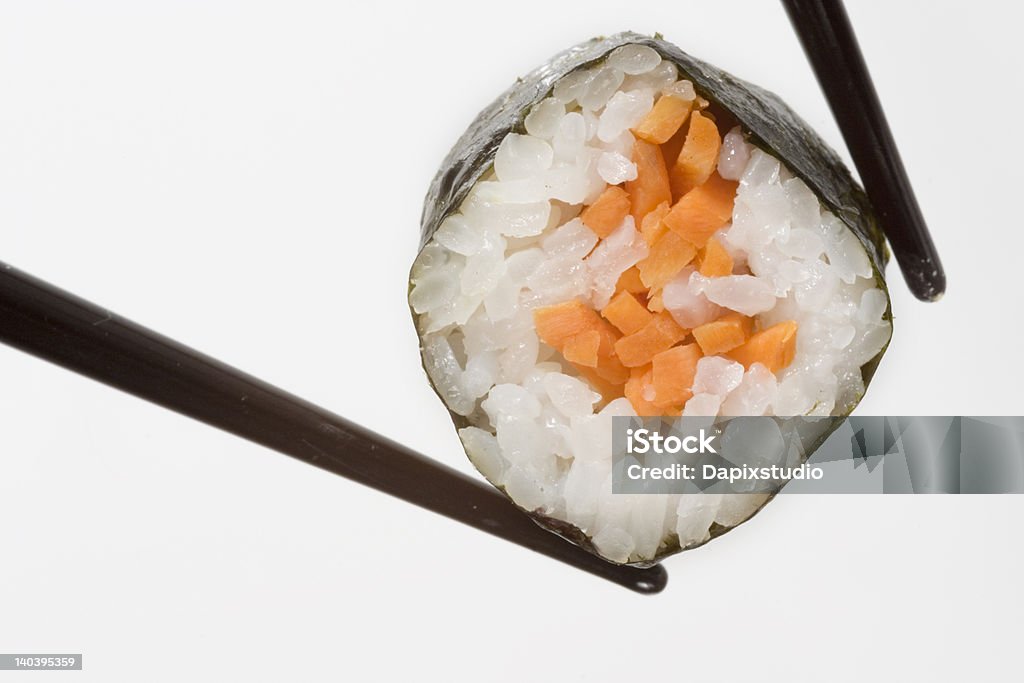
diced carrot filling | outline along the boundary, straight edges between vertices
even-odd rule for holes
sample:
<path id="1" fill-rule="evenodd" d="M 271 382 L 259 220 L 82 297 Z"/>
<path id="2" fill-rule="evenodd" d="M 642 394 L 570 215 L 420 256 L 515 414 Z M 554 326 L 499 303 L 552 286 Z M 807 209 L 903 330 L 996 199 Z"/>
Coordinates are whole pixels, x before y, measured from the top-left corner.
<path id="1" fill-rule="evenodd" d="M 592 373 L 606 382 L 620 385 L 628 379 L 630 373 L 617 356 L 615 346 L 620 334 L 611 325 L 585 304 L 577 299 L 563 303 L 536 309 L 534 313 L 534 321 L 538 336 L 543 342 L 556 349 L 568 360 L 580 368 L 590 368 Z"/>
<path id="2" fill-rule="evenodd" d="M 733 270 L 734 263 L 732 258 L 728 251 L 724 248 L 719 240 L 715 238 L 710 238 L 707 243 L 700 256 L 700 261 L 699 272 L 706 277 L 719 277 L 731 275 Z"/>
<path id="3" fill-rule="evenodd" d="M 600 237 L 606 237 L 616 230 L 630 211 L 631 205 L 630 197 L 624 189 L 618 186 L 610 186 L 601 193 L 594 203 L 586 207 L 582 212 L 580 216 L 582 223 Z"/>
<path id="4" fill-rule="evenodd" d="M 663 414 L 662 410 L 645 398 L 645 394 L 649 395 L 652 390 L 652 382 L 653 378 L 651 366 L 646 365 L 642 367 L 633 368 L 631 375 L 624 388 L 624 395 L 630 402 L 639 416 L 658 416 Z"/>
<path id="5" fill-rule="evenodd" d="M 678 325 L 664 306 L 662 288 L 691 263 L 707 278 L 730 276 L 736 268 L 732 256 L 714 233 L 730 221 L 738 183 L 725 180 L 715 171 L 721 140 L 713 115 L 700 111 L 709 105 L 699 97 L 693 103 L 665 94 L 633 130 L 636 137 L 632 159 L 637 167 L 637 178 L 621 187 L 609 186 L 580 215 L 582 222 L 603 240 L 616 230 L 628 214 L 649 248 L 647 257 L 620 274 L 613 297 L 600 313 L 579 299 L 535 309 L 534 317 L 538 338 L 561 353 L 607 402 L 625 395 L 640 416 L 679 415 L 691 397 L 698 362 L 703 356 L 724 355 L 748 367 L 759 362 L 776 374 L 791 363 L 796 351 L 797 323 L 788 320 L 753 334 L 754 319 L 728 309 L 721 316 L 690 331 Z"/>
<path id="6" fill-rule="evenodd" d="M 731 218 L 738 183 L 722 179 L 717 173 L 713 173 L 704 184 L 690 191 L 679 199 L 666 216 L 662 219 L 669 229 L 699 248 L 704 247 L 713 233 L 726 224 Z"/>
<path id="7" fill-rule="evenodd" d="M 691 333 L 705 355 L 714 355 L 733 350 L 746 342 L 752 329 L 753 322 L 750 318 L 738 313 L 733 312 L 724 315 L 719 319 L 694 328 Z"/>
<path id="8" fill-rule="evenodd" d="M 650 312 L 629 291 L 623 291 L 614 296 L 610 302 L 600 314 L 624 334 L 632 334 L 642 328 L 652 317 Z"/>
<path id="9" fill-rule="evenodd" d="M 643 218 L 640 228 L 640 232 L 648 246 L 652 246 L 669 228 L 661 221 L 671 208 L 669 202 L 665 201 L 660 204 L 651 211 Z"/>
<path id="10" fill-rule="evenodd" d="M 633 368 L 650 363 L 654 356 L 663 351 L 667 350 L 687 336 L 688 332 L 677 324 L 667 312 L 662 312 L 654 316 L 643 328 L 632 334 L 623 337 L 616 342 L 615 347 L 618 358 L 626 367 Z"/>
<path id="11" fill-rule="evenodd" d="M 659 146 L 638 138 L 634 143 L 633 160 L 637 168 L 637 179 L 626 182 L 626 188 L 631 200 L 631 212 L 636 225 L 640 226 L 644 217 L 663 202 L 672 202 L 667 169 Z"/>
<path id="12" fill-rule="evenodd" d="M 686 100 L 670 95 L 660 97 L 652 109 L 633 130 L 636 137 L 655 144 L 661 144 L 667 141 L 678 131 L 689 115 L 693 104 L 693 100 Z"/>
<path id="13" fill-rule="evenodd" d="M 579 333 L 568 338 L 562 347 L 561 352 L 566 360 L 578 365 L 593 368 L 598 367 L 599 357 L 599 349 L 601 342 L 601 334 L 595 329 L 590 329 Z"/>
<path id="14" fill-rule="evenodd" d="M 613 326 L 603 319 L 599 319 L 598 331 L 600 335 L 600 344 L 598 350 L 598 364 L 595 370 L 598 375 L 609 382 L 620 385 L 628 379 L 629 372 L 618 357 L 615 348 L 615 344 L 621 336 Z"/>
<path id="15" fill-rule="evenodd" d="M 605 320 L 598 318 L 596 330 L 599 337 L 599 342 L 597 352 L 597 364 L 593 368 L 593 372 L 604 380 L 612 384 L 621 385 L 629 377 L 629 372 L 617 357 L 614 345 L 621 335 Z"/>
<path id="16" fill-rule="evenodd" d="M 796 350 L 797 325 L 796 321 L 785 321 L 772 326 L 754 334 L 742 345 L 730 351 L 727 355 L 748 368 L 755 363 L 760 363 L 773 373 L 777 373 L 789 365 L 793 360 Z"/>
<path id="17" fill-rule="evenodd" d="M 693 395 L 691 390 L 696 372 L 697 363 L 702 356 L 701 351 L 697 344 L 692 343 L 674 347 L 655 355 L 652 361 L 655 396 L 653 402 L 660 408 L 681 407 Z"/>
<path id="18" fill-rule="evenodd" d="M 696 254 L 696 248 L 687 240 L 672 232 L 667 232 L 657 240 L 650 250 L 649 256 L 638 264 L 641 279 L 645 286 L 653 290 L 659 290 L 687 265 L 691 262 Z"/>
<path id="19" fill-rule="evenodd" d="M 615 385 L 622 385 L 628 378 L 629 374 L 629 370 L 614 353 L 607 355 L 599 355 L 597 368 L 594 368 L 594 372 L 605 381 Z"/>
<path id="20" fill-rule="evenodd" d="M 661 145 L 662 152 L 666 165 L 669 170 L 670 180 L 670 189 L 671 187 L 671 170 L 679 156 L 685 141 L 688 130 L 688 126 L 684 124 L 670 139 Z"/>
<path id="21" fill-rule="evenodd" d="M 671 190 L 674 197 L 680 197 L 706 182 L 716 167 L 721 145 L 721 139 L 715 122 L 709 117 L 698 112 L 694 112 L 691 117 L 686 138 L 678 157 L 671 166 L 669 172 Z"/>
<path id="22" fill-rule="evenodd" d="M 624 396 L 624 382 L 613 383 L 606 380 L 596 373 L 594 369 L 583 366 L 576 366 L 580 376 L 584 379 L 592 386 L 595 391 L 599 392 L 605 401 L 610 401 Z M 629 376 L 628 369 L 626 372 L 626 380 Z"/>
<path id="23" fill-rule="evenodd" d="M 561 350 L 568 340 L 579 333 L 599 327 L 601 320 L 598 314 L 581 301 L 575 299 L 562 303 L 536 309 L 533 313 L 536 330 L 539 337 L 543 342 L 554 348 Z"/>
<path id="24" fill-rule="evenodd" d="M 617 282 L 616 287 L 616 292 L 620 292 L 625 291 L 634 294 L 646 294 L 647 290 L 640 278 L 639 270 L 634 266 L 622 273 Z"/>

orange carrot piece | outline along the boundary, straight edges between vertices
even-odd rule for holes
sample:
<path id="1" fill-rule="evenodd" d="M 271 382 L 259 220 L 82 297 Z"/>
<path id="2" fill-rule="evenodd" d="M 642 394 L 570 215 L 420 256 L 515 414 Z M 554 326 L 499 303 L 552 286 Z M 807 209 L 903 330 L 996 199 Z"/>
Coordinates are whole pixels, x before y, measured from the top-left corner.
<path id="1" fill-rule="evenodd" d="M 690 331 L 680 326 L 674 319 L 669 312 L 665 311 L 655 315 L 652 321 L 656 324 L 658 328 L 667 339 L 671 339 L 671 344 L 673 345 L 683 340 L 689 335 Z"/>
<path id="2" fill-rule="evenodd" d="M 615 355 L 606 357 L 599 357 L 598 361 L 598 365 L 594 370 L 596 375 L 609 384 L 620 386 L 629 378 L 629 370 Z"/>
<path id="3" fill-rule="evenodd" d="M 687 193 L 677 202 L 663 219 L 668 228 L 697 247 L 704 247 L 711 235 L 729 221 L 731 217 L 738 183 L 722 179 L 716 172 L 705 183 Z"/>
<path id="4" fill-rule="evenodd" d="M 671 187 L 671 171 L 679 156 L 683 147 L 688 129 L 688 126 L 684 124 L 670 139 L 661 145 L 662 154 L 669 172 L 670 178 L 670 189 Z"/>
<path id="5" fill-rule="evenodd" d="M 704 183 L 716 168 L 721 144 L 721 139 L 715 122 L 705 114 L 698 111 L 692 114 L 686 138 L 678 157 L 671 166 L 669 173 L 671 190 L 674 197 L 681 197 L 694 188 Z"/>
<path id="6" fill-rule="evenodd" d="M 661 203 L 646 215 L 641 222 L 640 232 L 648 246 L 652 246 L 660 236 L 664 234 L 668 229 L 662 221 L 671 208 L 668 201 Z"/>
<path id="7" fill-rule="evenodd" d="M 667 350 L 687 336 L 688 332 L 677 324 L 667 312 L 661 312 L 653 317 L 644 327 L 632 334 L 623 337 L 616 342 L 615 347 L 618 358 L 624 366 L 631 368 L 638 367 L 650 363 L 654 356 L 663 351 Z"/>
<path id="8" fill-rule="evenodd" d="M 545 343 L 560 350 L 570 338 L 584 331 L 599 328 L 602 321 L 596 312 L 580 301 L 576 299 L 562 303 L 537 309 L 533 311 L 535 325 L 539 338 Z"/>
<path id="9" fill-rule="evenodd" d="M 652 359 L 653 377 L 653 385 L 655 389 L 654 403 L 660 408 L 675 407 L 681 408 L 692 395 L 692 387 L 697 367 L 697 363 L 703 354 L 697 344 L 693 343 L 674 347 L 658 354 Z"/>
<path id="10" fill-rule="evenodd" d="M 601 342 L 601 333 L 596 329 L 591 329 L 579 333 L 567 339 L 562 347 L 561 352 L 565 359 L 575 364 L 595 368 L 599 365 L 599 349 Z"/>
<path id="11" fill-rule="evenodd" d="M 797 325 L 796 321 L 784 321 L 763 330 L 751 336 L 747 342 L 726 354 L 748 368 L 754 363 L 762 363 L 773 373 L 777 373 L 786 367 L 792 362 L 796 349 Z"/>
<path id="12" fill-rule="evenodd" d="M 592 387 L 596 391 L 601 394 L 603 402 L 607 402 L 623 396 L 623 383 L 614 384 L 607 381 L 602 378 L 591 368 L 584 366 L 576 366 L 580 374 Z"/>
<path id="13" fill-rule="evenodd" d="M 624 334 L 632 334 L 644 326 L 651 319 L 651 313 L 631 293 L 624 291 L 614 296 L 606 307 L 601 311 L 601 315 Z"/>
<path id="14" fill-rule="evenodd" d="M 731 275 L 733 267 L 733 260 L 731 256 L 716 237 L 708 240 L 701 256 L 699 269 L 700 273 L 706 277 L 717 277 Z"/>
<path id="15" fill-rule="evenodd" d="M 629 214 L 631 206 L 630 197 L 622 187 L 612 185 L 605 189 L 593 204 L 586 207 L 580 215 L 583 224 L 600 237 L 605 238 L 620 226 L 624 218 Z"/>
<path id="16" fill-rule="evenodd" d="M 538 336 L 545 343 L 559 350 L 566 358 L 580 367 L 592 367 L 594 374 L 609 383 L 622 385 L 629 376 L 629 372 L 616 355 L 615 345 L 619 337 L 617 331 L 594 311 L 577 299 L 534 310 L 534 320 Z M 596 359 L 592 358 L 594 334 L 597 335 Z"/>
<path id="17" fill-rule="evenodd" d="M 635 294 L 644 294 L 647 290 L 640 278 L 639 270 L 634 266 L 622 273 L 616 285 L 616 292 L 626 291 Z"/>
<path id="18" fill-rule="evenodd" d="M 697 327 L 692 330 L 694 338 L 705 355 L 714 355 L 730 351 L 745 343 L 749 337 L 752 329 L 753 323 L 752 319 L 741 314 L 733 312 L 727 314 L 716 320 Z"/>
<path id="19" fill-rule="evenodd" d="M 652 403 L 644 398 L 645 390 L 652 386 L 652 367 L 648 364 L 642 367 L 633 368 L 631 375 L 624 387 L 624 395 L 628 399 L 639 416 L 645 417 L 650 416 L 658 416 L 663 413 Z"/>
<path id="20" fill-rule="evenodd" d="M 600 336 L 600 344 L 598 348 L 598 362 L 595 371 L 598 376 L 612 384 L 621 385 L 629 378 L 629 370 L 624 366 L 616 355 L 615 344 L 621 336 L 609 322 L 597 317 L 597 330 Z"/>
<path id="21" fill-rule="evenodd" d="M 637 138 L 634 144 L 632 159 L 637 167 L 637 179 L 626 182 L 626 189 L 631 199 L 631 213 L 637 226 L 642 225 L 643 218 L 664 201 L 672 202 L 667 169 L 659 146 Z"/>
<path id="22" fill-rule="evenodd" d="M 629 369 L 624 366 L 616 360 L 614 366 L 610 365 L 611 361 L 601 361 L 601 363 L 594 371 L 598 377 L 610 386 L 618 387 L 616 397 L 622 396 L 622 387 L 629 377 Z"/>
<path id="23" fill-rule="evenodd" d="M 653 290 L 659 290 L 687 265 L 691 262 L 696 254 L 696 248 L 687 240 L 673 232 L 665 232 L 651 248 L 648 256 L 637 264 L 642 282 L 649 288 Z"/>
<path id="24" fill-rule="evenodd" d="M 665 310 L 663 299 L 662 291 L 658 290 L 657 292 L 650 296 L 647 307 L 650 312 L 659 313 Z"/>
<path id="25" fill-rule="evenodd" d="M 679 129 L 689 116 L 693 101 L 679 98 L 672 95 L 662 95 L 650 111 L 632 131 L 637 137 L 653 144 L 662 144 L 669 140 Z"/>

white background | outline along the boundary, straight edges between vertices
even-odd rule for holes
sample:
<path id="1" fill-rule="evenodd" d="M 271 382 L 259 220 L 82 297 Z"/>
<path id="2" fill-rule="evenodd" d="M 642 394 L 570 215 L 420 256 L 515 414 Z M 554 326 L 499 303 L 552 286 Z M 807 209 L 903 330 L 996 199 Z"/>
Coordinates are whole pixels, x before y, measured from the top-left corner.
<path id="1" fill-rule="evenodd" d="M 667 561 L 671 582 L 663 595 L 643 597 L 0 346 L 0 652 L 84 652 L 85 672 L 0 674 L 0 680 L 274 680 L 605 681 L 663 676 L 701 680 L 1007 679 L 1019 661 L 1024 497 L 782 496 L 749 524 L 704 548 Z M 475 113 L 516 78 L 570 43 L 615 30 L 659 31 L 688 51 L 781 94 L 838 149 L 842 141 L 780 6 L 775 2 L 545 2 L 513 3 L 4 2 L 0 7 L 0 258 L 469 472 L 446 414 L 422 375 L 405 297 L 423 194 L 442 157 Z M 1021 188 L 1019 9 L 1009 3 L 946 3 L 857 1 L 848 8 L 949 275 L 949 294 L 934 306 L 915 301 L 891 265 L 895 337 L 859 414 L 1024 414 L 1020 352 L 1021 221 L 1013 208 Z"/>

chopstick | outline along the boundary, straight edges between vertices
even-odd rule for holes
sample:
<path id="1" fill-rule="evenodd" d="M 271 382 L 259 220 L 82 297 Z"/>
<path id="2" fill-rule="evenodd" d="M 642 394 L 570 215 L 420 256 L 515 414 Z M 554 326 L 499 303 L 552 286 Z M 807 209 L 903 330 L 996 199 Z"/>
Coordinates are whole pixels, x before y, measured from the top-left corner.
<path id="1" fill-rule="evenodd" d="M 0 262 L 0 341 L 28 353 L 151 402 L 527 548 L 640 593 L 659 593 L 666 585 L 667 573 L 661 565 L 642 568 L 614 565 L 539 527 L 525 514 L 489 486 L 380 435 L 203 354 Z M 352 520 L 360 519 L 354 510 Z"/>
<path id="2" fill-rule="evenodd" d="M 927 301 L 937 301 L 946 290 L 946 277 L 937 251 L 913 191 L 844 6 L 841 0 L 781 0 L 837 122 L 883 230 L 892 248 L 909 288 L 917 298 Z"/>

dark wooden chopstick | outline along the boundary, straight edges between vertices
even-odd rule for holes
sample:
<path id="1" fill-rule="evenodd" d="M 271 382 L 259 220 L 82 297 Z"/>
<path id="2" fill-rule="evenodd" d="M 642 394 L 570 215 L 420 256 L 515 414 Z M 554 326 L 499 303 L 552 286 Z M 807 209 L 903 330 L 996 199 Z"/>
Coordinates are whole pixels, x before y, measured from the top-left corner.
<path id="1" fill-rule="evenodd" d="M 641 593 L 660 593 L 667 581 L 667 573 L 660 564 L 647 569 L 613 565 L 542 529 L 489 486 L 273 386 L 0 262 L 0 342 L 4 343 L 141 398 L 517 544 Z M 352 523 L 362 523 L 357 513 L 353 510 Z"/>
<path id="2" fill-rule="evenodd" d="M 926 301 L 936 301 L 945 292 L 946 278 L 939 256 L 913 191 L 847 14 L 841 0 L 781 0 L 786 10 L 838 124 L 868 195 L 909 287 L 915 296 Z"/>

